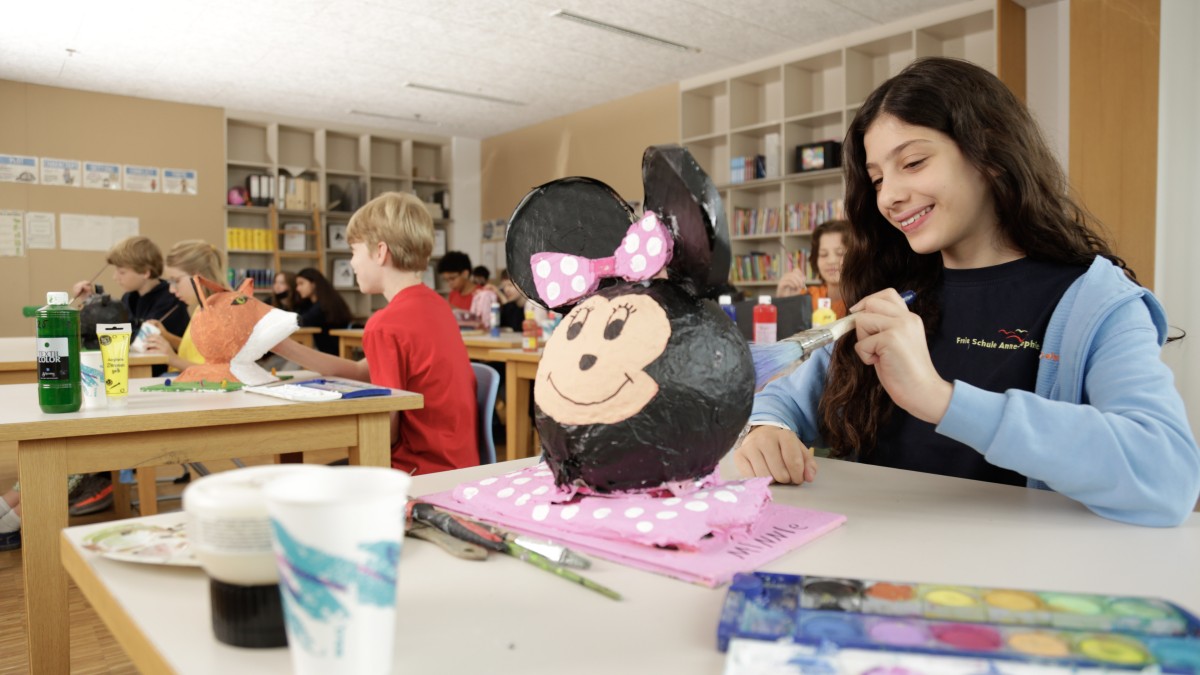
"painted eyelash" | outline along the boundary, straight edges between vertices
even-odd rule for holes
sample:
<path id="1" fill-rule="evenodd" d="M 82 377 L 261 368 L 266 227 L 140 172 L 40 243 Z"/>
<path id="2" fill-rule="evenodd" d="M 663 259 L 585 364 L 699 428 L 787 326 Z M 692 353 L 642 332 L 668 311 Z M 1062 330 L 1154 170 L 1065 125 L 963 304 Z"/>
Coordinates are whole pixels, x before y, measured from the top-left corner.
<path id="1" fill-rule="evenodd" d="M 590 314 L 593 311 L 591 307 L 580 307 L 573 315 L 569 323 L 574 323 L 578 322 L 581 323 L 586 321 L 586 319 Z"/>
<path id="2" fill-rule="evenodd" d="M 610 319 L 620 310 L 624 309 L 626 312 L 626 319 L 628 319 L 631 315 L 637 311 L 630 303 L 626 303 L 619 305 L 613 309 L 612 315 L 610 315 Z"/>

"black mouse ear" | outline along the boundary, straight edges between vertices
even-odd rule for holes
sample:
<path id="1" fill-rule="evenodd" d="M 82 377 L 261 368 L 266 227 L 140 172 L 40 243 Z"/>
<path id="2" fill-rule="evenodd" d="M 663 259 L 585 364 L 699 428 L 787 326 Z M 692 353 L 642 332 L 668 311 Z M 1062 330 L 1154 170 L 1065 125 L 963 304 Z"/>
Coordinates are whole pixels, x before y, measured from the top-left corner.
<path id="1" fill-rule="evenodd" d="M 727 283 L 730 269 L 731 257 L 727 222 L 723 203 L 712 181 L 686 149 L 675 144 L 648 147 L 643 156 L 642 170 L 645 193 L 644 208 L 657 214 L 671 229 L 674 236 L 674 253 L 668 268 L 668 277 L 686 286 L 698 297 L 708 297 L 717 288 Z"/>
<path id="2" fill-rule="evenodd" d="M 531 259 L 537 254 L 560 253 L 592 259 L 611 257 L 620 245 L 635 217 L 629 205 L 611 187 L 597 180 L 581 177 L 572 177 L 554 181 L 535 188 L 528 193 L 512 214 L 506 236 L 506 262 L 511 280 L 525 295 L 543 307 L 566 313 L 583 297 L 568 303 L 557 302 L 550 298 L 543 298 L 535 283 Z M 617 278 L 604 278 L 598 285 L 602 288 L 619 283 Z"/>

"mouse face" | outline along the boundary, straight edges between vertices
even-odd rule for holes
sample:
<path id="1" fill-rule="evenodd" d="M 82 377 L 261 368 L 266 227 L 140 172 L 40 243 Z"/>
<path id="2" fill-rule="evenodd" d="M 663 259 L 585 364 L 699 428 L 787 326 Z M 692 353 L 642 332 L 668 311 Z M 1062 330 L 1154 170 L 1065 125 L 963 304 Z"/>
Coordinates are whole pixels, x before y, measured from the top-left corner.
<path id="1" fill-rule="evenodd" d="M 511 216 L 506 243 L 508 269 L 514 284 L 535 303 L 566 314 L 545 346 L 534 384 L 535 416 L 545 458 L 559 485 L 581 484 L 599 492 L 640 490 L 707 476 L 732 445 L 749 416 L 755 379 L 748 347 L 734 325 L 709 298 L 713 286 L 728 279 L 729 255 L 723 205 L 713 185 L 686 150 L 675 146 L 650 147 L 643 156 L 646 212 L 639 217 L 610 187 L 592 179 L 573 177 L 552 182 L 531 190 Z"/>
<path id="2" fill-rule="evenodd" d="M 594 295 L 575 307 L 554 333 L 539 367 L 535 382 L 538 405 L 556 420 L 569 424 L 616 423 L 641 410 L 659 392 L 659 385 L 646 371 L 646 367 L 664 353 L 670 334 L 670 322 L 664 310 L 649 295 L 627 294 L 610 298 Z"/>

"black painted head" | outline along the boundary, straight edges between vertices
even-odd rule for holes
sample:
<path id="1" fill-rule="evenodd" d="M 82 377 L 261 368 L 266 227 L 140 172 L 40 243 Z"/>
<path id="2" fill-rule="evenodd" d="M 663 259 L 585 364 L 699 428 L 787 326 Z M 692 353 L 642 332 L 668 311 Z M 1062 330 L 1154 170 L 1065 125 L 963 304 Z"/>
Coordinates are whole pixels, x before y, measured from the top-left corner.
<path id="1" fill-rule="evenodd" d="M 508 232 L 507 255 L 510 278 L 535 302 L 567 314 L 546 345 L 535 381 L 536 418 L 546 457 L 559 485 L 580 482 L 598 491 L 637 489 L 701 477 L 711 472 L 736 439 L 751 410 L 754 376 L 748 347 L 733 323 L 705 295 L 728 278 L 729 256 L 722 204 L 711 182 L 686 151 L 674 145 L 648 148 L 642 160 L 647 212 L 653 211 L 663 228 L 651 230 L 610 187 L 589 178 L 566 178 L 534 189 L 514 211 Z M 621 274 L 622 262 L 612 263 L 616 249 L 637 252 L 660 250 L 649 240 L 668 236 L 666 265 L 650 278 L 635 282 Z M 567 287 L 581 268 L 599 272 L 599 283 L 576 283 L 577 298 L 561 296 L 558 288 L 540 294 L 535 276 L 546 290 L 545 255 L 554 254 L 555 273 Z M 543 295 L 558 297 L 559 305 Z"/>

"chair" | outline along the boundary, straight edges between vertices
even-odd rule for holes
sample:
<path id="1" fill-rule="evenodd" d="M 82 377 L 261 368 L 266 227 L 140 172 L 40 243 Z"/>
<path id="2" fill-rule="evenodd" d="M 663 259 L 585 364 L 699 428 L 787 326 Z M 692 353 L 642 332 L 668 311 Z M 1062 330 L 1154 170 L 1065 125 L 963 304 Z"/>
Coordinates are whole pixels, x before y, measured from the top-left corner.
<path id="1" fill-rule="evenodd" d="M 491 464 L 496 462 L 495 446 L 492 431 L 494 412 L 500 378 L 499 373 L 491 366 L 481 363 L 471 362 L 475 375 L 478 412 L 478 445 L 480 464 Z"/>

